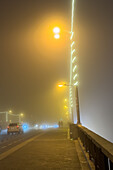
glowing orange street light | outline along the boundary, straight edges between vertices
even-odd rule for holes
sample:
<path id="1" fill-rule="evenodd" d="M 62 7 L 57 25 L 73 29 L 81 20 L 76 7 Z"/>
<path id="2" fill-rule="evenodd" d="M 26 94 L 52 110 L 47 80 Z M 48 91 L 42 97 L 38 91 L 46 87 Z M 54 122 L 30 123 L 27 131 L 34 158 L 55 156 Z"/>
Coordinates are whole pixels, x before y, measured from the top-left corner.
<path id="1" fill-rule="evenodd" d="M 67 102 L 67 98 L 65 98 L 64 101 Z"/>
<path id="2" fill-rule="evenodd" d="M 69 107 L 65 105 L 64 108 L 67 109 Z"/>
<path id="3" fill-rule="evenodd" d="M 60 35 L 59 34 L 55 34 L 54 37 L 55 39 L 59 39 L 60 37 Z"/>
<path id="4" fill-rule="evenodd" d="M 55 34 L 59 34 L 60 32 L 60 28 L 59 27 L 55 27 L 53 30 L 53 31 Z"/>
<path id="5" fill-rule="evenodd" d="M 20 113 L 20 116 L 23 117 L 25 115 L 22 113 Z"/>
<path id="6" fill-rule="evenodd" d="M 66 114 L 68 117 L 69 114 L 67 110 Z"/>
<path id="7" fill-rule="evenodd" d="M 61 83 L 56 86 L 61 87 L 67 86 L 66 85 L 66 83 Z"/>
<path id="8" fill-rule="evenodd" d="M 63 87 L 64 85 L 63 84 L 59 84 L 58 87 Z"/>
<path id="9" fill-rule="evenodd" d="M 12 110 L 9 110 L 9 113 L 12 113 Z"/>
<path id="10" fill-rule="evenodd" d="M 60 28 L 58 27 L 56 27 L 53 29 L 54 35 L 55 33 L 54 37 L 55 39 L 59 39 L 60 37 L 59 32 L 60 34 Z"/>

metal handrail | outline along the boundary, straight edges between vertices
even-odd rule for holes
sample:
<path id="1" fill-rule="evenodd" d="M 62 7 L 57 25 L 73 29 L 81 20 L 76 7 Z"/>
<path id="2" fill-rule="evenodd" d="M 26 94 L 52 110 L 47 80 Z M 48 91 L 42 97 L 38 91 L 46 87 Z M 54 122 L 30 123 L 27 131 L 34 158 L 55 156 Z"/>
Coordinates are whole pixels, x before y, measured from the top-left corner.
<path id="1" fill-rule="evenodd" d="M 113 170 L 113 143 L 110 142 L 93 132 L 86 128 L 80 125 L 77 126 L 78 132 L 78 136 L 80 139 L 87 152 L 89 153 L 89 159 L 93 161 L 95 165 L 95 169 L 98 170 Z"/>

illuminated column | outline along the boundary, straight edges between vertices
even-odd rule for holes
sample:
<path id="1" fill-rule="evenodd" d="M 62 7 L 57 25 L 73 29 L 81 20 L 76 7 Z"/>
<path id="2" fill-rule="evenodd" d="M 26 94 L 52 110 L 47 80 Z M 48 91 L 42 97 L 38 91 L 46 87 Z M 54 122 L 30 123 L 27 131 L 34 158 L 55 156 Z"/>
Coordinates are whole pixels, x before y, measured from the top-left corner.
<path id="1" fill-rule="evenodd" d="M 70 88 L 69 92 L 70 106 L 70 113 L 72 118 L 72 122 L 74 122 L 73 117 L 74 119 L 73 112 L 73 97 L 74 99 L 73 93 L 73 89 L 74 91 L 73 87 L 75 87 L 75 91 L 76 103 L 77 121 L 77 124 L 80 124 L 80 120 L 79 105 L 78 89 L 78 76 L 77 71 L 78 73 L 77 62 L 77 54 L 76 45 L 74 39 L 74 12 L 75 0 L 72 0 L 72 9 L 71 24 L 71 38 L 70 36 L 71 44 L 71 50 L 70 65 Z"/>
<path id="2" fill-rule="evenodd" d="M 72 93 L 73 95 L 73 90 L 71 84 L 72 86 L 72 75 L 73 77 L 72 70 L 73 68 L 72 67 L 73 53 L 74 53 L 73 48 L 73 44 L 75 43 L 72 43 L 74 34 L 73 29 L 74 15 L 74 0 L 72 0 L 72 9 L 71 24 L 71 38 L 70 36 L 71 44 L 71 50 L 70 65 L 70 81 L 69 96 L 69 103 L 70 109 L 69 107 L 71 119 L 72 123 L 73 121 L 73 96 Z"/>

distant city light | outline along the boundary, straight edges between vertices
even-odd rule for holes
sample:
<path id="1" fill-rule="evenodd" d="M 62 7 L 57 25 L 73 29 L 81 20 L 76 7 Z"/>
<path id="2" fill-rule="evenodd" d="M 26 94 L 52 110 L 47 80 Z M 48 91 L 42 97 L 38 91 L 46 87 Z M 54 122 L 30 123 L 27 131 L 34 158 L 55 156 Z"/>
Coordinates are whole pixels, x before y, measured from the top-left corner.
<path id="1" fill-rule="evenodd" d="M 29 125 L 26 123 L 25 123 L 22 125 L 23 129 L 24 130 L 28 130 L 29 129 Z"/>
<path id="2" fill-rule="evenodd" d="M 20 113 L 20 116 L 23 117 L 25 115 L 22 113 Z"/>
<path id="3" fill-rule="evenodd" d="M 35 128 L 38 128 L 38 124 L 37 125 L 36 123 Z"/>
<path id="4" fill-rule="evenodd" d="M 12 110 L 9 110 L 9 113 L 12 113 Z"/>
<path id="5" fill-rule="evenodd" d="M 49 125 L 45 124 L 43 124 L 39 126 L 39 129 L 44 129 L 42 130 L 46 129 L 53 128 L 58 128 L 59 127 L 58 124 Z"/>
<path id="6" fill-rule="evenodd" d="M 52 126 L 54 127 L 52 128 L 56 128 L 60 127 L 56 124 Z"/>

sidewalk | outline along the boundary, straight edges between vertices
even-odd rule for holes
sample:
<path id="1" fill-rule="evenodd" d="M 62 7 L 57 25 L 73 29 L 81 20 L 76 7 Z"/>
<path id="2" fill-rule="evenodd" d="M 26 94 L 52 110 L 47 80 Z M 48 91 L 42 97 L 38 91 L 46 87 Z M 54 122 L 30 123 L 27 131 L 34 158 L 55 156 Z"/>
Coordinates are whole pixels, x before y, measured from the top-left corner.
<path id="1" fill-rule="evenodd" d="M 67 138 L 67 130 L 63 129 L 59 129 L 55 130 L 47 130 L 42 136 L 38 137 L 33 141 L 20 149 L 6 158 L 4 160 L 0 161 L 0 170 L 81 170 L 81 168 L 78 156 L 76 150 L 75 143 Z"/>

